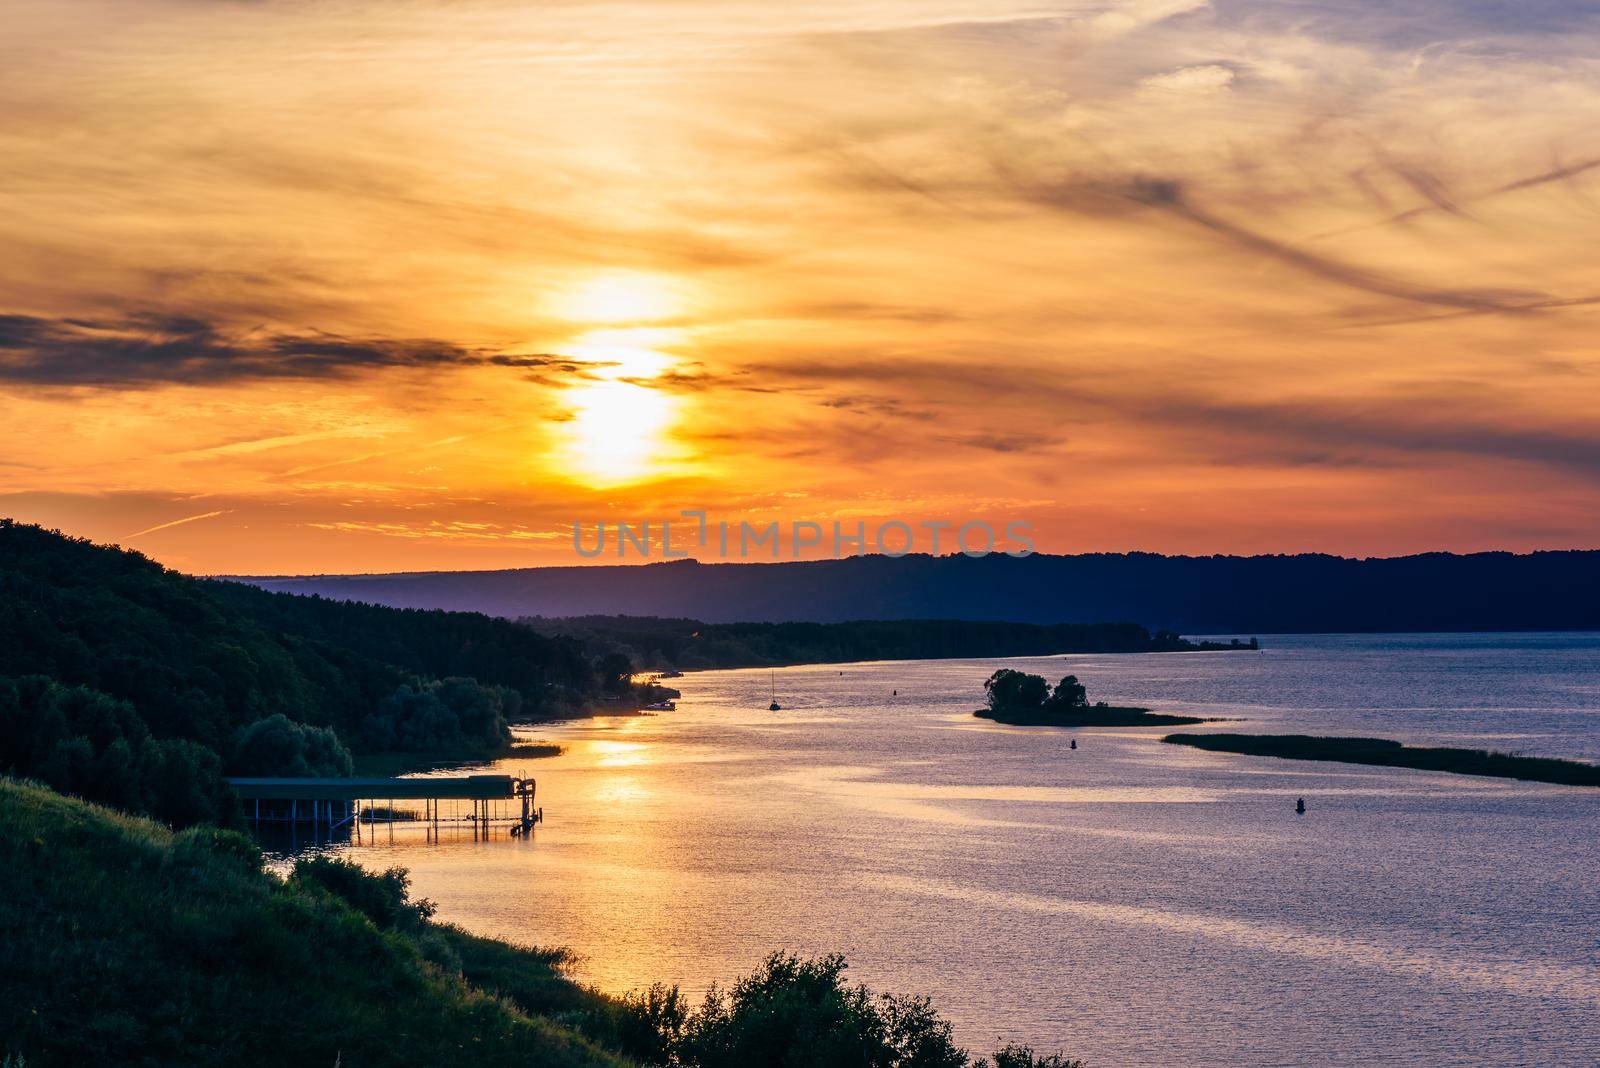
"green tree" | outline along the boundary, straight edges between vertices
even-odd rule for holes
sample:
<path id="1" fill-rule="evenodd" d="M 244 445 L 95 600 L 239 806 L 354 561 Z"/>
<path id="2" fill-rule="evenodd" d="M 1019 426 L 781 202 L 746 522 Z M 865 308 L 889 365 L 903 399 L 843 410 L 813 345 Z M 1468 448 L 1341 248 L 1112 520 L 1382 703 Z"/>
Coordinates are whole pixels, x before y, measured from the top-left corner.
<path id="1" fill-rule="evenodd" d="M 1062 679 L 1049 699 L 1048 704 L 1052 708 L 1062 710 L 1085 708 L 1088 704 L 1086 686 L 1081 683 L 1075 675 L 1068 675 Z"/>
<path id="2" fill-rule="evenodd" d="M 984 685 L 989 707 L 995 711 L 1028 711 L 1040 709 L 1049 695 L 1049 686 L 1042 677 L 1007 668 L 1002 668 L 993 673 Z"/>
<path id="3" fill-rule="evenodd" d="M 615 695 L 625 692 L 634 670 L 632 660 L 627 654 L 617 651 L 604 653 L 597 662 L 596 671 L 600 678 L 602 688 L 606 693 Z"/>
<path id="4" fill-rule="evenodd" d="M 295 722 L 280 712 L 241 728 L 234 737 L 229 763 L 230 771 L 241 776 L 341 777 L 350 775 L 354 769 L 351 754 L 331 728 L 317 727 Z"/>

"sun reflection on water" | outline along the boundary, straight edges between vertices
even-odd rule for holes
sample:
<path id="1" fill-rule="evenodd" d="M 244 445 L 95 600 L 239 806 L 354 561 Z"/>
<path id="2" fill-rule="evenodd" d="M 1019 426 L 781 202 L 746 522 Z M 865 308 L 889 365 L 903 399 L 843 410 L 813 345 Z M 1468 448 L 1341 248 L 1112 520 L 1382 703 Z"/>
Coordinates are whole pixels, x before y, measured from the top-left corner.
<path id="1" fill-rule="evenodd" d="M 649 753 L 649 747 L 643 743 L 603 740 L 591 744 L 598 757 L 596 764 L 601 767 L 632 767 L 644 765 L 652 762 Z"/>

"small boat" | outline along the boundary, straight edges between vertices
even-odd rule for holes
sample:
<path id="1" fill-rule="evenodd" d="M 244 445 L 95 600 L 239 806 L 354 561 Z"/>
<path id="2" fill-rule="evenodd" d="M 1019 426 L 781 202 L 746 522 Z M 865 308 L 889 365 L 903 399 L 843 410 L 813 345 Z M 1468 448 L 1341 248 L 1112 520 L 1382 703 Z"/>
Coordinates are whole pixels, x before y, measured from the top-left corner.
<path id="1" fill-rule="evenodd" d="M 642 711 L 674 711 L 676 707 L 675 701 L 669 700 L 664 700 L 643 706 Z"/>
<path id="2" fill-rule="evenodd" d="M 777 702 L 775 694 L 775 671 L 772 674 L 772 698 L 769 707 L 769 711 L 778 711 L 782 710 L 782 706 Z"/>

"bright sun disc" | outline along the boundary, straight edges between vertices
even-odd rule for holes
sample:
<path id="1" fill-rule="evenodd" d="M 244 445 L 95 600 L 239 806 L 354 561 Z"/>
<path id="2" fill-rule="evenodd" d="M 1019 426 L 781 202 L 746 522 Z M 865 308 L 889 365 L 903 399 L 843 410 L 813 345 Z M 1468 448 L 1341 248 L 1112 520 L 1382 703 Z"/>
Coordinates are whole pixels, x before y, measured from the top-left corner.
<path id="1" fill-rule="evenodd" d="M 563 317 L 577 322 L 596 323 L 629 323 L 658 321 L 679 314 L 683 303 L 669 282 L 657 276 L 638 273 L 608 273 L 587 280 L 561 293 L 556 300 L 556 311 Z"/>

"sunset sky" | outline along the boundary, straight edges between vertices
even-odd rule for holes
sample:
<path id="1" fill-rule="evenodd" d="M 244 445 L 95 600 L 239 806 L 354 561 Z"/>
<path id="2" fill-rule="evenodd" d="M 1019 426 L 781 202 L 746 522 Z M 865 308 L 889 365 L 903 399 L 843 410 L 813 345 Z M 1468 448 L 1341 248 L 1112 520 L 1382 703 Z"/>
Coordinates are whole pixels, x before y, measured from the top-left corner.
<path id="1" fill-rule="evenodd" d="M 884 0 L 509 3 L 479 0 L 8 0 L 0 53 L 0 513 L 131 547 L 196 573 L 265 573 L 477 568 L 573 563 L 570 525 L 707 510 L 713 519 L 1027 519 L 1043 551 L 1394 553 L 1600 546 L 1600 22 L 1579 2 L 1351 2 Z"/>

